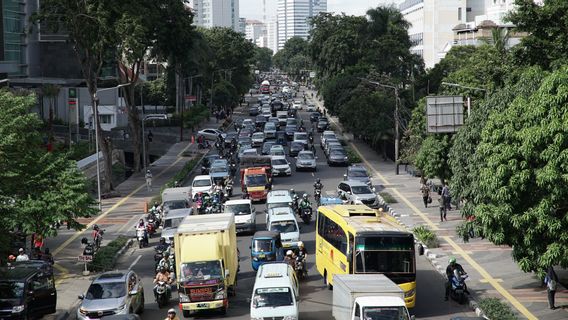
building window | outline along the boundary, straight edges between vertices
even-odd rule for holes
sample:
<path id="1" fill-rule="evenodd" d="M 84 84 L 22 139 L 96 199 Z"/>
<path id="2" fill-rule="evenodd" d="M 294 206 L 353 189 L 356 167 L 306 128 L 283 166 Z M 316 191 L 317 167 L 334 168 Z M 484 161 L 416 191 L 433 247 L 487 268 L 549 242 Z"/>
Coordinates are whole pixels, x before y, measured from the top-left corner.
<path id="1" fill-rule="evenodd" d="M 460 6 L 458 9 L 458 20 L 461 21 L 462 19 L 462 9 Z"/>
<path id="2" fill-rule="evenodd" d="M 113 115 L 107 114 L 100 114 L 99 117 L 100 123 L 103 124 L 112 124 L 112 121 Z"/>

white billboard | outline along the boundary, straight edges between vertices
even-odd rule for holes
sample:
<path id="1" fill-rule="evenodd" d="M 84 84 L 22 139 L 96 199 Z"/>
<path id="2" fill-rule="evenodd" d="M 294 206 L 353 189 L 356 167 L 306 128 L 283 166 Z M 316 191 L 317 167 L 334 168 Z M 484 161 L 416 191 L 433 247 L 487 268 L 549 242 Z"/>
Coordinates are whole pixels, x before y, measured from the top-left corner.
<path id="1" fill-rule="evenodd" d="M 463 96 L 430 96 L 426 98 L 427 132 L 432 133 L 450 133 L 455 132 L 463 125 L 464 101 Z"/>

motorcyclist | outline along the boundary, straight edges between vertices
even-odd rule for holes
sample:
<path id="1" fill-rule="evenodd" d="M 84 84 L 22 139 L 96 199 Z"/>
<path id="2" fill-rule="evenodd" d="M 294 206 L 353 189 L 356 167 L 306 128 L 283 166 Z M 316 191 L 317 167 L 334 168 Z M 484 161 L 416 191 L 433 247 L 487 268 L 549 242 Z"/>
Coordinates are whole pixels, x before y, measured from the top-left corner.
<path id="1" fill-rule="evenodd" d="M 150 213 L 152 213 L 156 215 L 160 212 L 161 209 L 159 204 L 156 200 L 153 205 L 150 209 Z"/>
<path id="2" fill-rule="evenodd" d="M 165 268 L 167 270 L 171 269 L 170 268 L 170 257 L 169 259 L 170 253 L 167 251 L 165 251 L 164 250 L 162 259 L 158 262 L 157 270 L 161 270 L 161 268 Z"/>
<path id="3" fill-rule="evenodd" d="M 102 236 L 103 232 L 102 231 L 96 223 L 94 226 L 93 224 L 93 234 L 92 232 L 93 237 L 93 241 L 96 246 L 100 246 L 100 242 L 102 242 Z"/>
<path id="4" fill-rule="evenodd" d="M 166 318 L 163 320 L 179 320 L 179 318 L 176 314 L 176 313 L 175 309 L 172 308 L 168 310 L 168 314 Z"/>
<path id="5" fill-rule="evenodd" d="M 294 271 L 296 268 L 296 258 L 294 253 L 292 250 L 288 250 L 284 259 L 284 262 L 288 263 L 289 265 L 293 267 Z"/>
<path id="6" fill-rule="evenodd" d="M 302 198 L 299 204 L 299 209 L 302 210 L 308 208 L 310 209 L 310 213 L 311 211 L 311 204 L 308 198 L 308 196 L 307 194 L 303 194 Z"/>
<path id="7" fill-rule="evenodd" d="M 154 279 L 153 282 L 155 285 L 153 289 L 154 295 L 156 299 L 157 297 L 157 291 L 158 283 L 160 282 L 164 282 L 168 285 L 167 286 L 166 285 L 168 297 L 170 293 L 170 287 L 171 281 L 170 274 L 166 268 L 162 266 L 163 267 L 159 267 L 159 270 Z"/>
<path id="8" fill-rule="evenodd" d="M 316 181 L 313 186 L 314 186 L 314 190 L 320 190 L 320 192 L 323 188 L 323 184 L 321 182 L 320 178 L 317 178 Z"/>
<path id="9" fill-rule="evenodd" d="M 136 225 L 135 226 L 136 231 L 141 230 L 145 231 L 144 232 L 144 239 L 147 243 L 148 241 L 148 235 L 146 231 L 146 225 L 144 221 L 144 219 L 140 219 Z"/>
<path id="10" fill-rule="evenodd" d="M 462 266 L 456 262 L 456 258 L 454 257 L 450 257 L 449 262 L 449 264 L 446 269 L 447 282 L 446 283 L 445 298 L 446 302 L 448 300 L 450 291 L 451 289 L 452 279 L 454 276 L 454 271 L 457 270 L 460 275 L 464 275 L 467 274 L 464 270 Z M 464 286 L 464 291 L 469 294 L 469 293 L 465 287 Z"/>
<path id="11" fill-rule="evenodd" d="M 299 241 L 298 244 L 298 257 L 302 260 L 306 260 L 308 255 L 307 250 L 306 250 L 303 242 L 301 241 Z"/>
<path id="12" fill-rule="evenodd" d="M 161 251 L 163 253 L 167 251 L 169 247 L 170 246 L 166 243 L 166 239 L 163 237 L 161 237 L 159 241 L 159 243 L 156 248 L 157 251 Z"/>

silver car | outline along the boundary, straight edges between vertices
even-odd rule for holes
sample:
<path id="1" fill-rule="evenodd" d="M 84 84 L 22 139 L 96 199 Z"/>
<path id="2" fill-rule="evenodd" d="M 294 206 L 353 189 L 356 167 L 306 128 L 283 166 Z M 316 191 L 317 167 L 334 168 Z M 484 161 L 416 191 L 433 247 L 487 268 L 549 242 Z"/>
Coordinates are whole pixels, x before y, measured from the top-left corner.
<path id="1" fill-rule="evenodd" d="M 367 184 L 359 181 L 348 180 L 340 182 L 337 188 L 337 191 L 340 198 L 346 198 L 349 204 L 363 204 L 369 207 L 374 209 L 378 208 L 380 204 L 374 188 L 370 188 Z"/>
<path id="2" fill-rule="evenodd" d="M 306 169 L 310 169 L 314 171 L 317 171 L 316 157 L 314 155 L 312 151 L 300 151 L 297 156 L 296 159 L 296 171 Z"/>
<path id="3" fill-rule="evenodd" d="M 77 310 L 77 319 L 81 320 L 98 319 L 104 316 L 109 316 L 119 314 L 142 313 L 144 309 L 144 290 L 141 281 L 137 274 L 132 271 L 126 270 L 124 271 L 112 271 L 101 274 L 90 285 L 85 295 L 80 295 L 79 298 L 83 301 Z"/>

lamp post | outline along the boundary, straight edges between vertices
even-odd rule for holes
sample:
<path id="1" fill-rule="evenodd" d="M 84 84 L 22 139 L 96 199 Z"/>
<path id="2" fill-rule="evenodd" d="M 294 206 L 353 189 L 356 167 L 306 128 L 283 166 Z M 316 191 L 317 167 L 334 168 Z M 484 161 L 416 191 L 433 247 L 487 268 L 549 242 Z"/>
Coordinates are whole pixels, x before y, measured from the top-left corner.
<path id="1" fill-rule="evenodd" d="M 150 114 L 145 116 L 141 119 L 142 133 L 142 138 L 143 142 L 142 146 L 143 150 L 143 170 L 147 169 L 146 168 L 146 158 L 147 160 L 146 154 L 146 150 L 145 146 L 146 142 L 145 131 L 145 121 L 150 120 L 156 120 L 161 119 L 166 120 L 168 115 L 164 114 Z"/>
<path id="2" fill-rule="evenodd" d="M 399 159 L 399 143 L 400 139 L 399 134 L 399 107 L 400 101 L 398 87 L 392 85 L 382 84 L 378 82 L 369 80 L 368 79 L 360 78 L 360 79 L 372 84 L 378 86 L 385 88 L 393 89 L 395 96 L 395 109 L 394 113 L 395 127 L 395 163 L 396 167 L 395 171 L 398 176 L 399 173 L 399 167 L 398 163 Z"/>
<path id="3" fill-rule="evenodd" d="M 441 85 L 449 86 L 453 87 L 457 87 L 471 90 L 484 91 L 486 97 L 487 99 L 487 93 L 488 93 L 487 89 L 475 87 L 471 87 L 458 84 L 454 83 L 442 82 Z M 471 100 L 469 96 L 467 98 L 467 108 L 468 116 L 470 116 L 471 106 Z"/>
<path id="4" fill-rule="evenodd" d="M 100 92 L 118 89 L 122 87 L 128 86 L 131 84 L 129 83 L 125 84 L 121 84 L 114 87 L 98 89 L 93 95 L 94 111 L 93 109 L 94 115 L 95 134 L 96 156 L 96 163 L 97 183 L 98 205 L 99 210 L 102 210 L 101 193 L 100 167 L 99 144 L 99 136 L 98 113 L 98 99 L 97 94 Z M 108 167 L 107 170 L 111 170 Z"/>

